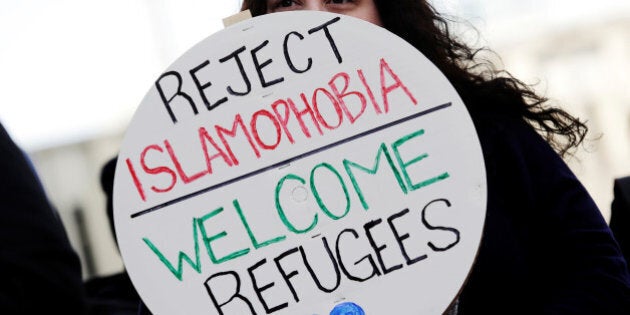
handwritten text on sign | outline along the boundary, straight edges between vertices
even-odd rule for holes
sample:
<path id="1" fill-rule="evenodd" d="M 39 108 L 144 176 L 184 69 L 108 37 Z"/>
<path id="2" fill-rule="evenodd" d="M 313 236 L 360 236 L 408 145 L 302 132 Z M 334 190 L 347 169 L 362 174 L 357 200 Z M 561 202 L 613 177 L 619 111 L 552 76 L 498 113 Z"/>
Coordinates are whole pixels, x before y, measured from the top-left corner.
<path id="1" fill-rule="evenodd" d="M 445 77 L 417 51 L 384 30 L 360 20 L 320 12 L 274 14 L 246 21 L 213 35 L 193 48 L 158 78 L 140 106 L 125 137 L 115 181 L 115 207 L 117 234 L 125 264 L 143 299 L 154 312 L 174 314 L 198 313 L 223 314 L 328 314 L 340 301 L 352 301 L 370 313 L 441 313 L 456 295 L 476 254 L 485 208 L 485 182 L 482 158 L 474 130 L 463 104 Z"/>

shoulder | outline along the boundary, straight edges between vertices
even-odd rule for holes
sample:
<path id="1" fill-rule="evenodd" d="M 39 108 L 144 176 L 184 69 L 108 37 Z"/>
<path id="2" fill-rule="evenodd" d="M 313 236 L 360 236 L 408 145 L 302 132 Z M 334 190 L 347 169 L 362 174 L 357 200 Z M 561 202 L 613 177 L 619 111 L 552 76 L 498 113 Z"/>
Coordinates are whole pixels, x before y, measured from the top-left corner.
<path id="1" fill-rule="evenodd" d="M 538 176 L 544 175 L 545 181 L 549 181 L 550 177 L 559 179 L 563 178 L 577 181 L 576 177 L 571 171 L 563 159 L 537 131 L 522 118 L 498 114 L 491 114 L 473 118 L 487 166 L 491 172 L 487 176 L 494 176 L 501 171 L 509 170 L 509 174 L 523 180 L 536 181 Z"/>
<path id="2" fill-rule="evenodd" d="M 482 147 L 486 168 L 488 188 L 488 202 L 484 235 L 476 264 L 463 296 L 463 309 L 485 309 L 488 303 L 482 303 L 484 296 L 500 296 L 502 300 L 510 302 L 503 305 L 522 305 L 521 295 L 528 295 L 529 310 L 556 313 L 569 309 L 579 314 L 592 314 L 596 313 L 623 314 L 629 285 L 628 273 L 618 248 L 602 215 L 585 188 L 559 155 L 553 149 L 531 126 L 521 119 L 490 113 L 473 117 Z M 546 284 L 535 293 L 526 291 L 522 288 L 539 286 L 541 282 Z M 589 303 L 594 298 L 599 299 L 601 303 Z M 584 297 L 577 302 L 573 297 Z"/>

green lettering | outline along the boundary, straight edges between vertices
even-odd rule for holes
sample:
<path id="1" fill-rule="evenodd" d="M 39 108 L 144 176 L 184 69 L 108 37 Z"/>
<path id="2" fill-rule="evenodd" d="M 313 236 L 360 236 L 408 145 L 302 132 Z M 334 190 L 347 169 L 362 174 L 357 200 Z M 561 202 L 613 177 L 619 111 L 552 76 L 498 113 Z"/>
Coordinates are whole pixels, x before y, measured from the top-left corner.
<path id="1" fill-rule="evenodd" d="M 207 250 L 207 252 L 211 260 L 215 264 L 219 264 L 244 255 L 248 253 L 250 249 L 248 248 L 236 251 L 221 258 L 216 257 L 213 251 L 210 243 L 213 241 L 226 236 L 227 232 L 223 231 L 219 233 L 212 236 L 208 237 L 207 232 L 204 225 L 204 222 L 223 211 L 223 206 L 199 218 L 195 218 L 194 220 L 201 230 L 202 238 Z"/>
<path id="2" fill-rule="evenodd" d="M 321 210 L 331 218 L 335 220 L 341 219 L 347 215 L 350 209 L 350 200 L 347 188 L 340 174 L 336 170 L 333 166 L 327 163 L 321 163 L 314 167 L 311 172 L 310 177 L 310 187 Z M 316 188 L 314 180 L 314 175 L 316 170 L 321 167 L 326 168 L 335 174 L 341 184 L 345 196 L 346 202 L 346 208 L 343 214 L 339 216 L 336 215 L 331 212 L 330 211 L 323 202 L 320 195 Z"/>
<path id="3" fill-rule="evenodd" d="M 194 241 L 195 261 L 194 263 L 188 256 L 188 255 L 180 251 L 178 257 L 178 265 L 177 270 L 173 265 L 151 241 L 146 237 L 143 238 L 143 240 L 148 247 L 156 254 L 159 259 L 171 272 L 179 281 L 182 281 L 183 273 L 183 261 L 186 261 L 193 269 L 199 273 L 201 273 L 201 267 L 199 254 L 198 233 L 197 227 L 193 219 L 193 237 Z"/>
<path id="4" fill-rule="evenodd" d="M 416 137 L 420 136 L 424 134 L 424 130 L 421 129 L 415 132 L 405 136 L 396 141 L 392 144 L 392 148 L 402 171 L 404 176 L 405 181 L 407 185 L 413 191 L 432 184 L 445 179 L 451 176 L 446 172 L 432 178 L 414 184 L 411 179 L 407 171 L 407 167 L 418 162 L 429 156 L 425 153 L 418 156 L 409 161 L 404 162 L 401 157 L 398 148 L 408 141 Z"/>
<path id="5" fill-rule="evenodd" d="M 346 159 L 343 160 L 344 167 L 351 180 L 353 187 L 358 195 L 364 210 L 368 210 L 369 207 L 365 199 L 364 195 L 352 170 L 351 167 L 358 169 L 372 175 L 376 174 L 378 171 L 381 155 L 385 155 L 387 161 L 394 174 L 399 186 L 403 193 L 407 194 L 407 190 L 402 178 L 397 168 L 395 167 L 394 162 L 389 153 L 386 146 L 383 142 L 379 147 L 374 163 L 374 167 L 368 168 L 356 163 Z"/>
<path id="6" fill-rule="evenodd" d="M 287 237 L 283 235 L 277 237 L 270 240 L 265 241 L 261 243 L 258 242 L 249 225 L 243 213 L 239 203 L 237 199 L 233 199 L 233 204 L 245 228 L 252 243 L 256 249 L 284 240 Z"/>
<path id="7" fill-rule="evenodd" d="M 288 219 L 280 203 L 279 196 L 283 185 L 285 181 L 290 179 L 299 181 L 300 183 L 305 184 L 305 180 L 297 175 L 292 174 L 288 174 L 281 179 L 278 183 L 275 190 L 275 203 L 278 214 L 280 218 L 286 227 L 292 232 L 297 234 L 301 234 L 306 233 L 313 229 L 316 225 L 318 221 L 318 216 L 316 212 L 314 215 L 313 221 L 310 226 L 305 229 L 301 230 L 297 229 Z"/>

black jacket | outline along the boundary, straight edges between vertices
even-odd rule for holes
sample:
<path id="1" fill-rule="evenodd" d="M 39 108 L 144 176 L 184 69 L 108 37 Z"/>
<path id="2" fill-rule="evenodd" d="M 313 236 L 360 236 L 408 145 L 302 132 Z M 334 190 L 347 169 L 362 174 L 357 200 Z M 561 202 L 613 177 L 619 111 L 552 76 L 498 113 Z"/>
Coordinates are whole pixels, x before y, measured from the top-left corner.
<path id="1" fill-rule="evenodd" d="M 585 189 L 561 158 L 553 150 L 531 127 L 519 119 L 499 119 L 477 115 L 473 116 L 482 146 L 487 171 L 488 203 L 485 225 L 477 261 L 459 299 L 459 314 L 630 314 L 630 278 L 625 261 L 615 240 L 601 213 Z"/>
<path id="2" fill-rule="evenodd" d="M 70 245 L 59 217 L 49 203 L 32 167 L 22 152 L 15 144 L 0 124 L 0 314 L 84 314 L 84 296 L 82 284 L 80 261 Z"/>

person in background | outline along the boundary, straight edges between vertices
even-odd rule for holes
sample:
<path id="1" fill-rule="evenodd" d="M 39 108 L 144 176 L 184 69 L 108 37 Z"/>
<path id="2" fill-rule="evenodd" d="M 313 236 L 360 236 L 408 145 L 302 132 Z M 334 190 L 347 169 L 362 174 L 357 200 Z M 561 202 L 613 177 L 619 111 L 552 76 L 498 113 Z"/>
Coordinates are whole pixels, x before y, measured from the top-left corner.
<path id="1" fill-rule="evenodd" d="M 630 176 L 615 179 L 613 188 L 614 198 L 611 207 L 610 227 L 621 248 L 623 255 L 628 263 L 630 260 Z"/>
<path id="2" fill-rule="evenodd" d="M 85 283 L 88 307 L 88 315 L 149 315 L 151 314 L 140 298 L 125 269 L 121 272 L 106 276 L 89 279 Z M 115 239 L 115 232 L 113 214 L 113 188 L 115 171 L 117 158 L 115 157 L 106 162 L 101 169 L 100 184 L 103 191 L 106 197 L 106 211 L 111 232 Z"/>
<path id="3" fill-rule="evenodd" d="M 79 257 L 71 246 L 60 218 L 49 202 L 35 172 L 24 153 L 14 142 L 0 123 L 0 314 L 85 314 L 85 298 L 82 282 L 81 267 Z"/>
<path id="4" fill-rule="evenodd" d="M 292 10 L 317 10 L 353 16 L 380 26 L 401 37 L 419 50 L 445 74 L 464 101 L 475 125 L 480 140 L 485 162 L 488 190 L 486 221 L 477 258 L 467 280 L 450 313 L 465 314 L 630 314 L 630 276 L 622 253 L 601 213 L 585 189 L 562 159 L 578 148 L 587 133 L 587 125 L 560 108 L 549 105 L 547 99 L 535 93 L 532 89 L 504 71 L 498 71 L 490 62 L 479 59 L 480 49 L 473 49 L 450 33 L 447 21 L 425 0 L 244 0 L 242 10 L 249 9 L 253 16 Z"/>

